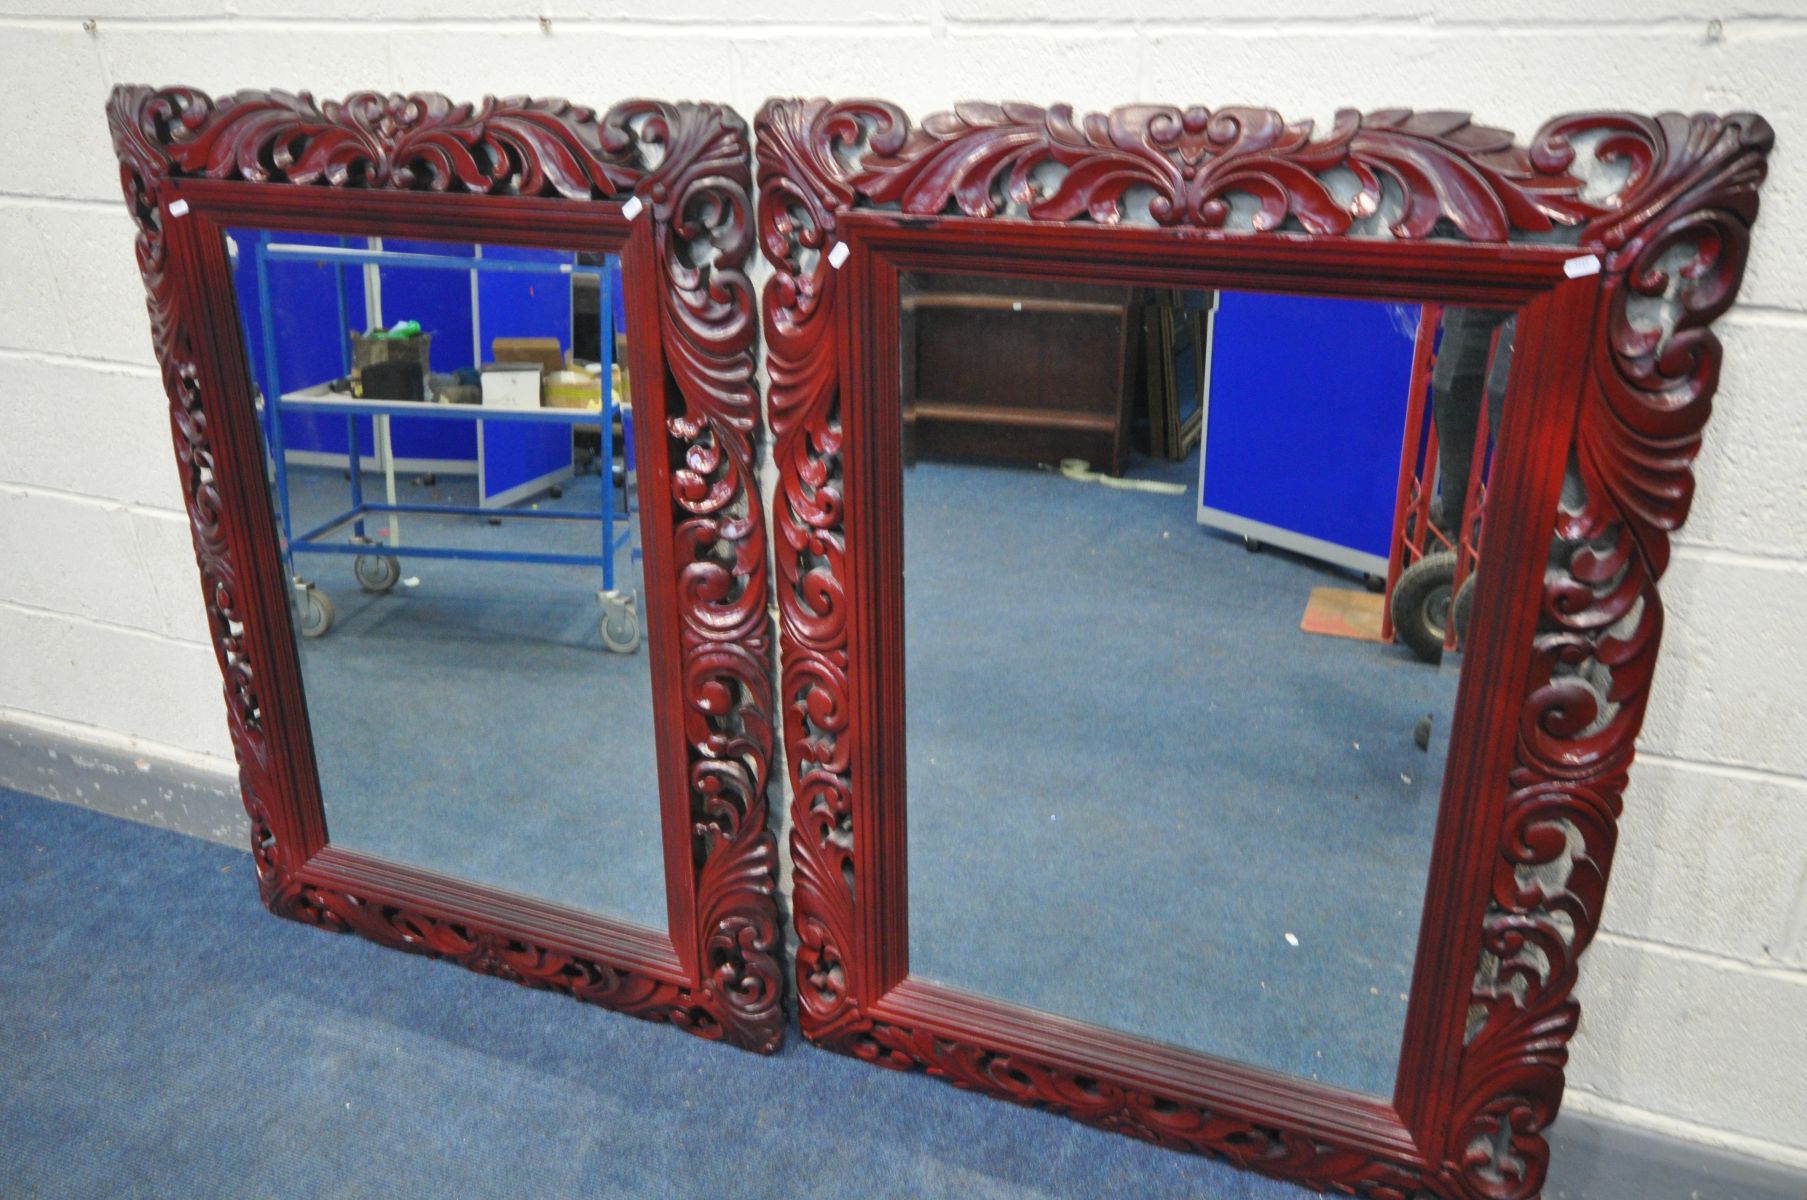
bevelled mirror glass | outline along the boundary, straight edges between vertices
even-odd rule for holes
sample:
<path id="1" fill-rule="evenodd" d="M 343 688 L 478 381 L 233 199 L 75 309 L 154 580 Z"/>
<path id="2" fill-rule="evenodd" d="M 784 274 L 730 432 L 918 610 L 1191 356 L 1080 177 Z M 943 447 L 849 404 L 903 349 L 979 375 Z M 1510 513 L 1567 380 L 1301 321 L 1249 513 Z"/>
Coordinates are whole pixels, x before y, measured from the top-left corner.
<path id="1" fill-rule="evenodd" d="M 330 843 L 661 930 L 667 923 L 648 655 L 640 628 L 641 567 L 629 378 L 618 359 L 628 340 L 619 255 L 234 228 L 226 234 L 287 574 L 314 757 Z"/>
<path id="2" fill-rule="evenodd" d="M 1509 312 L 1260 292 L 1145 288 L 950 274 L 906 274 L 900 279 L 904 661 L 911 974 L 1116 1030 L 1386 1096 L 1396 1076 L 1480 539 L 1490 430 L 1498 424 L 1511 353 Z M 972 880 L 985 879 L 985 921 L 974 922 Z"/>

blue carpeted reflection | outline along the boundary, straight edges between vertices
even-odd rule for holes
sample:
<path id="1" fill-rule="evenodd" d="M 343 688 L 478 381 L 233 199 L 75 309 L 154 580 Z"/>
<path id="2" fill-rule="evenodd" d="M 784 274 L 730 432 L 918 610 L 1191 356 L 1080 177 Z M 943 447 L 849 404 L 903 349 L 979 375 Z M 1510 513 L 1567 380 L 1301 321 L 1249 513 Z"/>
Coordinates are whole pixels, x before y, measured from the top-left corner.
<path id="1" fill-rule="evenodd" d="M 1275 551 L 1259 555 L 1193 521 L 1193 495 L 1104 488 L 1030 468 L 922 462 L 905 469 L 905 591 L 910 957 L 912 973 L 1035 1008 L 1381 1095 L 1393 1092 L 1457 675 L 1421 663 L 1402 647 L 1302 634 L 1299 619 L 1313 586 L 1360 587 L 1347 573 Z M 1132 477 L 1197 481 L 1197 451 L 1185 464 L 1137 459 Z M 1433 754 L 1417 748 L 1412 731 L 1426 713 L 1435 713 Z"/>
<path id="2" fill-rule="evenodd" d="M 69 806 L 0 789 L 0 908 L 8 941 L 0 988 L 0 1188 L 8 1196 L 352 1197 L 541 1196 L 626 1200 L 735 1195 L 838 1199 L 849 1196 L 1030 1200 L 1119 1197 L 1281 1198 L 1306 1193 L 1208 1162 L 818 1051 L 793 1038 L 775 1059 L 742 1054 L 642 1022 L 270 917 L 257 907 L 248 854 Z"/>

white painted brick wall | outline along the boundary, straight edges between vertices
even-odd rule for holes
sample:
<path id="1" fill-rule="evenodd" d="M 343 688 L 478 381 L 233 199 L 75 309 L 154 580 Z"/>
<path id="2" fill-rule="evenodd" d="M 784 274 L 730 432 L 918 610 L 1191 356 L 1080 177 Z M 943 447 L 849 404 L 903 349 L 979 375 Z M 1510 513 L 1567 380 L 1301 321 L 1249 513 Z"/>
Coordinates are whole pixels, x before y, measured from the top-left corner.
<path id="1" fill-rule="evenodd" d="M 652 14 L 627 0 L 454 0 L 429 7 L 405 0 L 0 0 L 0 73 L 9 115 L 0 137 L 0 711 L 227 760 L 217 673 L 205 634 L 131 247 L 100 105 L 113 82 L 190 83 L 212 90 L 274 86 L 334 94 L 360 87 L 564 95 L 599 107 L 633 93 L 726 100 L 750 117 L 767 94 L 882 95 L 919 114 L 966 97 L 1069 101 L 1094 108 L 1134 100 L 1270 104 L 1295 117 L 1327 118 L 1338 105 L 1460 107 L 1524 134 L 1553 113 L 1584 107 L 1758 109 L 1780 132 L 1742 305 L 1722 323 L 1728 365 L 1699 474 L 1699 495 L 1666 589 L 1668 640 L 1627 808 L 1606 929 L 1587 963 L 1568 1103 L 1664 1131 L 1806 1166 L 1807 1159 L 1807 759 L 1807 408 L 1797 394 L 1807 363 L 1807 91 L 1807 5 L 1801 1 L 1519 0 L 1503 15 L 1496 0 L 1233 0 L 1189 9 L 1161 0 L 792 0 L 668 0 Z"/>

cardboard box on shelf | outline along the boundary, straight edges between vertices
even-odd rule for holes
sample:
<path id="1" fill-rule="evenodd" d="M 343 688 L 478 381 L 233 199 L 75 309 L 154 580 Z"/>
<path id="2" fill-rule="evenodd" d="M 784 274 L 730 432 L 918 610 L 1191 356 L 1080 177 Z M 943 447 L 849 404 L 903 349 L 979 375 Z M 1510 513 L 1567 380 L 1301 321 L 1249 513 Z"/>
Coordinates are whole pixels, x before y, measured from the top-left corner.
<path id="1" fill-rule="evenodd" d="M 544 382 L 543 405 L 550 408 L 600 410 L 602 395 L 599 375 L 583 369 L 564 369 L 547 376 Z"/>
<path id="2" fill-rule="evenodd" d="M 515 362 L 498 362 L 484 365 L 481 369 L 481 394 L 483 407 L 519 409 L 532 409 L 540 406 L 541 392 L 541 368 L 537 363 Z"/>
<path id="3" fill-rule="evenodd" d="M 529 363 L 539 366 L 543 376 L 550 376 L 564 367 L 564 355 L 558 339 L 549 337 L 501 337 L 492 340 L 492 357 L 496 363 Z"/>

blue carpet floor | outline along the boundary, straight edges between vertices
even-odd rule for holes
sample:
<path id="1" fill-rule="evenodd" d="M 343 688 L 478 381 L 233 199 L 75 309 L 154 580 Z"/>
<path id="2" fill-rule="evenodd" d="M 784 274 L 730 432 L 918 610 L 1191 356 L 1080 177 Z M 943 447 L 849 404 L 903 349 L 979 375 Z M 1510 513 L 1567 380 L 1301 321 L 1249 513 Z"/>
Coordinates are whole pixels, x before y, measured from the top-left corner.
<path id="1" fill-rule="evenodd" d="M 0 973 L 0 1193 L 10 1197 L 613 1197 L 860 1197 L 1058 1198 L 1301 1197 L 1307 1194 L 1217 1165 L 790 1042 L 783 1053 L 767 1060 L 541 993 L 270 917 L 259 908 L 248 854 L 15 792 L 0 791 L 0 908 L 6 965 Z"/>
<path id="2" fill-rule="evenodd" d="M 1189 484 L 1181 495 L 1112 489 L 1033 469 L 920 462 L 904 472 L 910 971 L 962 988 L 1168 1042 L 1379 1095 L 1393 1094 L 1455 691 L 1456 671 L 1421 664 L 1404 647 L 1302 633 L 1299 621 L 1314 586 L 1360 587 L 1348 573 L 1278 551 L 1257 554 L 1195 522 L 1197 453 L 1184 465 L 1136 459 L 1133 476 Z M 1414 725 L 1435 713 L 1430 754 L 1414 744 Z"/>

